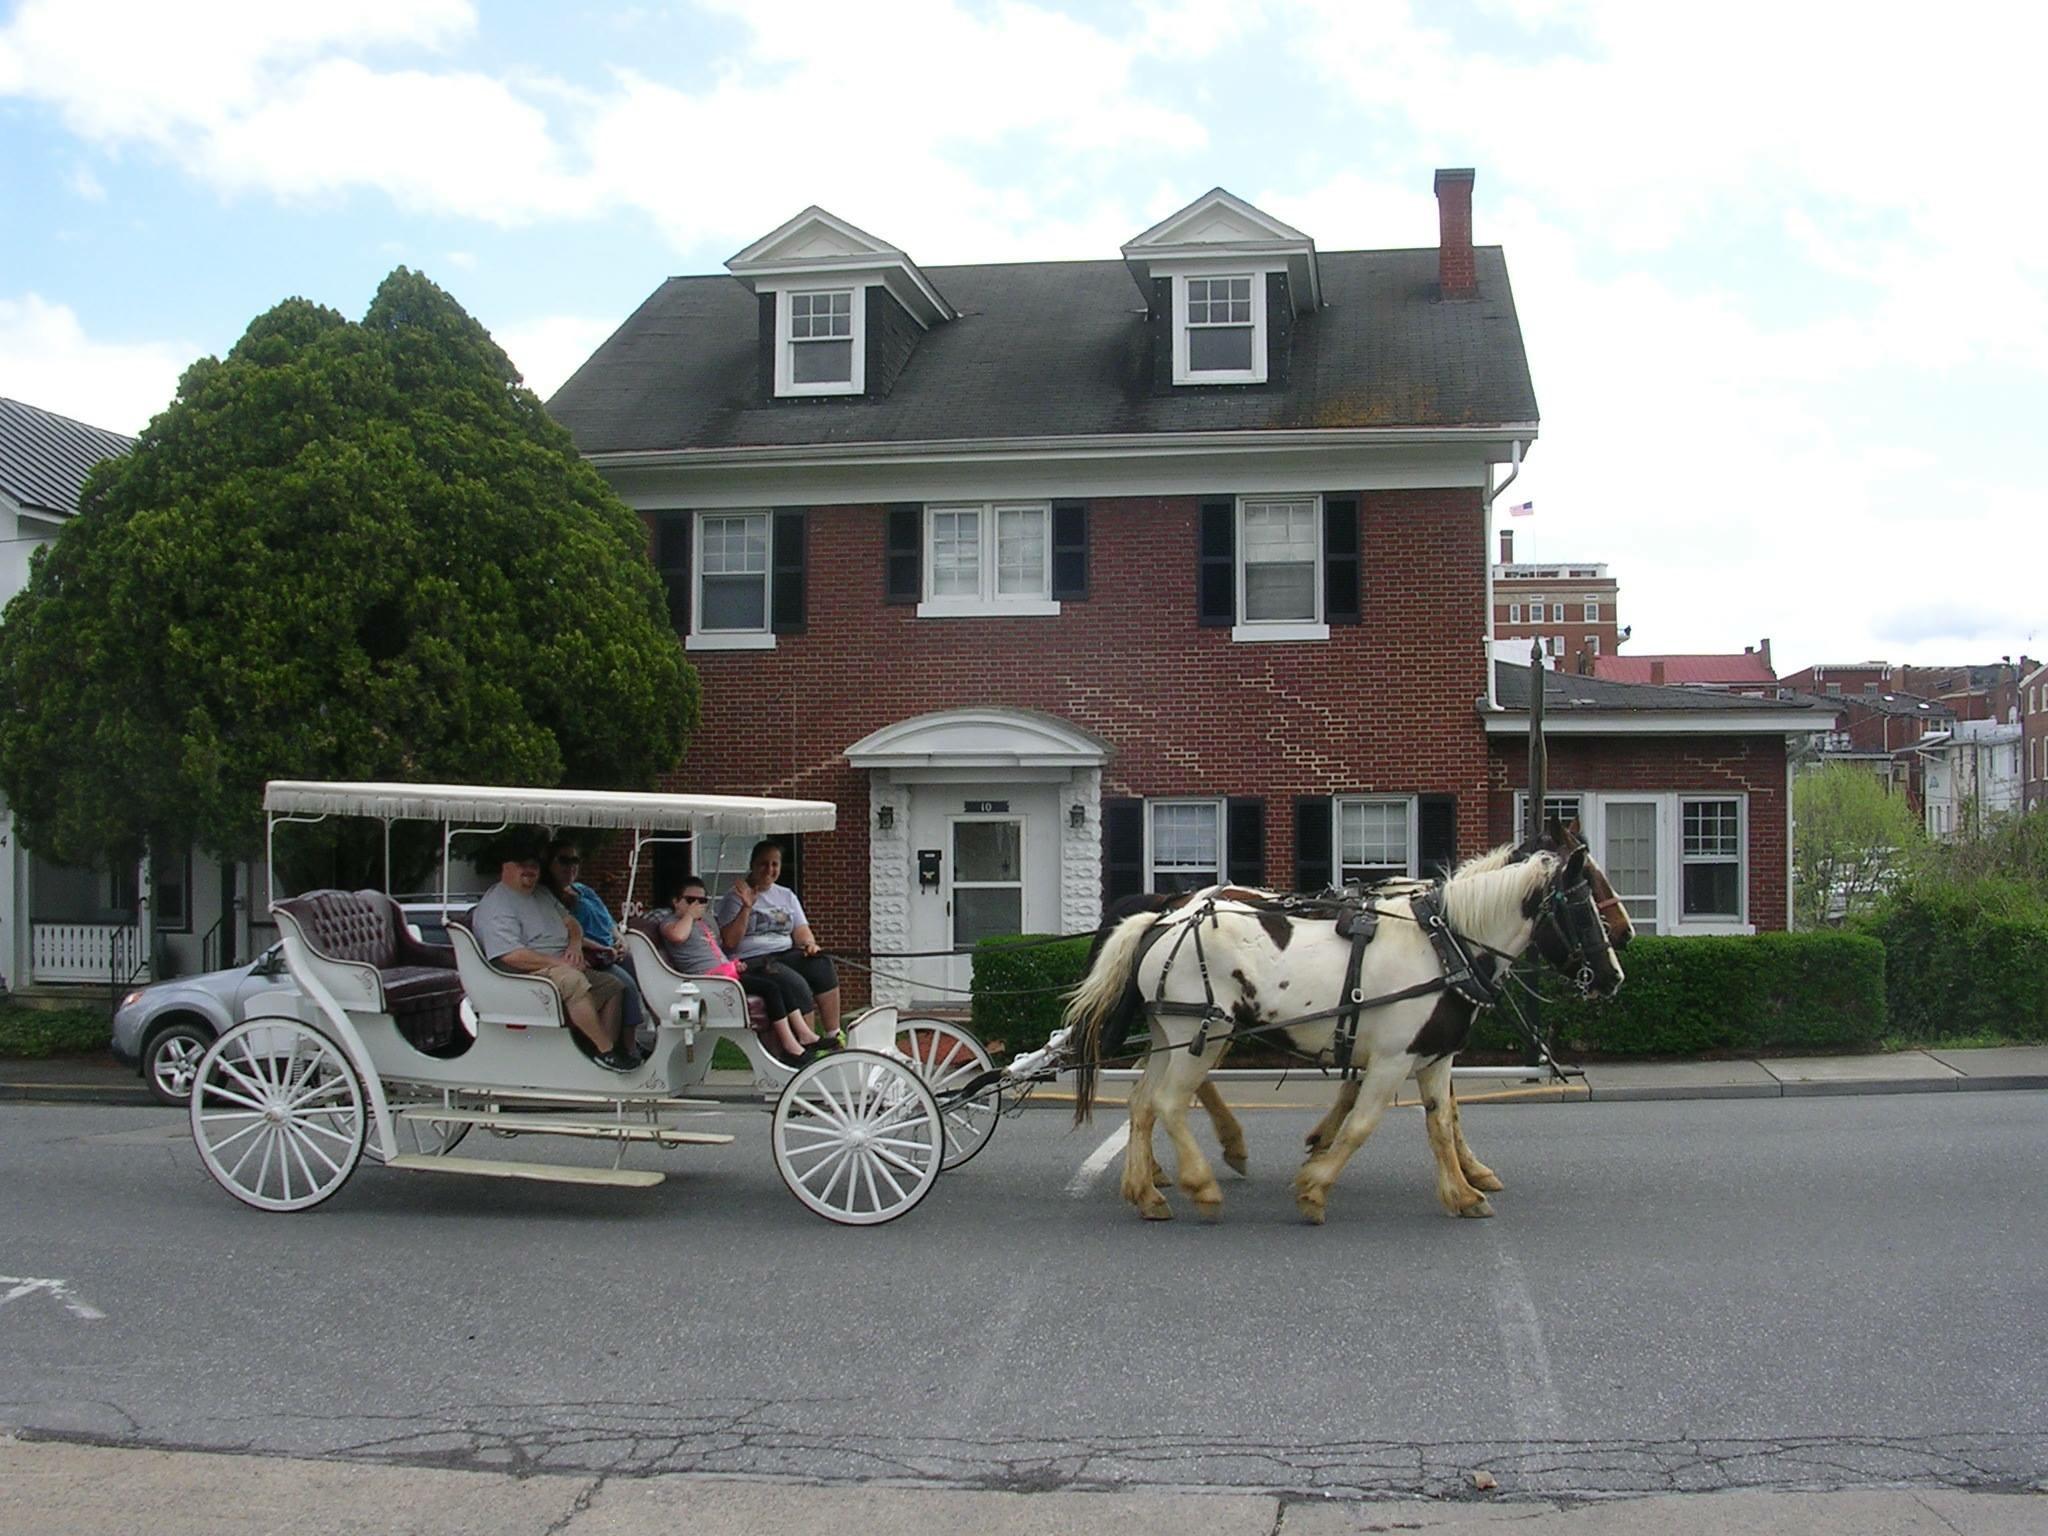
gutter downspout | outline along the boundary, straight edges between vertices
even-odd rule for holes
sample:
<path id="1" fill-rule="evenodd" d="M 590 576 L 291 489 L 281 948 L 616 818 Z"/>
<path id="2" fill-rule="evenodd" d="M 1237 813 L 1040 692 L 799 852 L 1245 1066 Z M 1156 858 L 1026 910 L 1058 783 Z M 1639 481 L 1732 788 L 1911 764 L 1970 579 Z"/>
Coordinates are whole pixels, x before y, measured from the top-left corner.
<path id="1" fill-rule="evenodd" d="M 1498 710 L 1497 683 L 1492 645 L 1494 639 L 1493 620 L 1494 607 L 1493 554 L 1493 505 L 1498 496 L 1510 486 L 1519 475 L 1523 443 L 1519 438 L 1511 441 L 1511 471 L 1504 481 L 1490 489 L 1486 499 L 1483 536 L 1486 579 L 1485 584 L 1486 621 L 1483 641 L 1486 679 L 1485 707 L 1489 712 Z"/>

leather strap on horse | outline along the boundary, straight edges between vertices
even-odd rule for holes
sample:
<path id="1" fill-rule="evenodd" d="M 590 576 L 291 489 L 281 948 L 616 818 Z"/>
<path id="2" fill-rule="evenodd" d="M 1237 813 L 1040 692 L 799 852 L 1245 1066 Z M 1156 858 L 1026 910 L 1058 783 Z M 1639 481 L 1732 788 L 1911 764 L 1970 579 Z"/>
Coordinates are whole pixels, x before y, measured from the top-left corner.
<path id="1" fill-rule="evenodd" d="M 1344 1078 L 1351 1079 L 1358 1071 L 1353 1059 L 1355 1042 L 1366 1002 L 1360 984 L 1365 951 L 1376 935 L 1378 915 L 1376 898 L 1367 895 L 1358 906 L 1338 918 L 1337 931 L 1341 934 L 1348 932 L 1350 948 L 1342 1003 L 1337 1018 L 1332 1046 L 1333 1062 L 1338 1065 Z"/>
<path id="2" fill-rule="evenodd" d="M 1423 931 L 1432 944 L 1443 972 L 1443 985 L 1475 1008 L 1490 1008 L 1498 1002 L 1501 990 L 1488 974 L 1482 974 L 1467 954 L 1459 937 L 1444 915 L 1442 885 L 1434 885 L 1412 897 L 1411 905 Z"/>

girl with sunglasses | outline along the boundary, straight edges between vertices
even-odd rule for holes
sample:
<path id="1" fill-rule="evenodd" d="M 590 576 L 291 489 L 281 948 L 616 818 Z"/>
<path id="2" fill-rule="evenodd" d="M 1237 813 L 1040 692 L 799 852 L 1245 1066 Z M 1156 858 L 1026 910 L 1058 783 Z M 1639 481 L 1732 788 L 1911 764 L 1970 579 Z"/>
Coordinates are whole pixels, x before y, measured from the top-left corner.
<path id="1" fill-rule="evenodd" d="M 721 945 L 717 925 L 708 918 L 708 889 L 702 880 L 692 875 L 681 880 L 670 895 L 671 918 L 661 924 L 660 932 L 668 960 L 687 975 L 713 975 L 735 979 L 745 992 L 762 1000 L 769 1021 L 760 1031 L 772 1052 L 785 1061 L 801 1065 L 827 1048 L 806 1022 L 802 1008 L 802 982 L 782 967 L 761 960 L 737 961 L 728 957 Z"/>

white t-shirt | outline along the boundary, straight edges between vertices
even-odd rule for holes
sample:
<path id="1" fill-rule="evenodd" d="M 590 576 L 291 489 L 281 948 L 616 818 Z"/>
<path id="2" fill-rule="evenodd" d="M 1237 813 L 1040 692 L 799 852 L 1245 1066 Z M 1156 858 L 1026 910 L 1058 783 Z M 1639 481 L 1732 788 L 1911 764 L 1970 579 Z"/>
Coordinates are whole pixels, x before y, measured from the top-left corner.
<path id="1" fill-rule="evenodd" d="M 741 959 L 787 951 L 792 948 L 794 928 L 807 925 L 807 919 L 796 893 L 779 883 L 757 893 L 745 932 L 733 953 Z M 714 912 L 714 918 L 721 930 L 739 914 L 743 903 L 729 887 L 719 900 Z"/>

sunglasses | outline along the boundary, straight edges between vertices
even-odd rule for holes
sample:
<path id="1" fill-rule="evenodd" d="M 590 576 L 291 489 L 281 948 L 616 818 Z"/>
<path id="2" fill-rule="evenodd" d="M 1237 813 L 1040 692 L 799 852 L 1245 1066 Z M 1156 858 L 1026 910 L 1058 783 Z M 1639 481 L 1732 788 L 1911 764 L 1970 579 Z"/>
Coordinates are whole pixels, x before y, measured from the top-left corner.
<path id="1" fill-rule="evenodd" d="M 708 904 L 708 896 L 698 895 L 700 896 L 686 896 L 681 898 L 684 904 Z"/>

